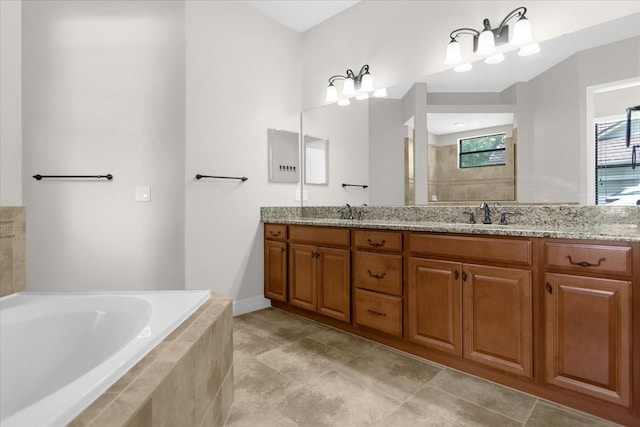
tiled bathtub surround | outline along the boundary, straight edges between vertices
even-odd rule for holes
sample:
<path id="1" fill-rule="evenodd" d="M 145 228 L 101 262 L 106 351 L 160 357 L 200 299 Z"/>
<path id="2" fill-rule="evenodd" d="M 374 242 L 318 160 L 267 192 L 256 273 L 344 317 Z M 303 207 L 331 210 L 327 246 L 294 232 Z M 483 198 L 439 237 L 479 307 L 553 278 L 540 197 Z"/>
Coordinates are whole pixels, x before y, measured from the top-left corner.
<path id="1" fill-rule="evenodd" d="M 71 422 L 70 426 L 223 426 L 232 404 L 234 392 L 232 354 L 233 349 L 232 336 L 233 321 L 232 314 L 232 299 L 214 293 L 211 298 L 90 406 Z"/>
<path id="2" fill-rule="evenodd" d="M 482 224 L 482 209 L 477 205 L 456 205 L 369 207 L 353 206 L 354 214 L 361 209 L 365 209 L 364 220 L 340 220 L 339 206 L 309 207 L 262 207 L 261 212 L 262 222 L 278 222 L 303 223 L 307 221 L 312 224 L 374 228 L 405 229 L 414 231 L 459 232 L 463 233 L 544 237 L 640 241 L 640 208 L 632 206 L 589 206 L 567 205 L 525 205 L 517 204 L 496 206 L 490 205 L 492 225 Z M 509 226 L 499 226 L 500 212 L 514 212 L 507 217 Z M 466 224 L 469 218 L 468 211 L 474 211 L 476 224 Z"/>
<path id="3" fill-rule="evenodd" d="M 0 297 L 26 290 L 26 211 L 24 207 L 0 207 Z"/>

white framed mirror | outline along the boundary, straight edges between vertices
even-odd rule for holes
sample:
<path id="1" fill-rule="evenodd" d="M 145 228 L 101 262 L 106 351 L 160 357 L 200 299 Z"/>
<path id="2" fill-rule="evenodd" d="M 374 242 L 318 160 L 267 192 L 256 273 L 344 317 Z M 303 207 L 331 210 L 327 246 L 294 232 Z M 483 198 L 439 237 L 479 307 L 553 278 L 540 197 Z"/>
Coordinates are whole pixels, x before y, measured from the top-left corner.
<path id="1" fill-rule="evenodd" d="M 305 175 L 304 184 L 327 185 L 329 182 L 329 164 L 329 140 L 308 135 L 304 135 L 304 153 Z"/>

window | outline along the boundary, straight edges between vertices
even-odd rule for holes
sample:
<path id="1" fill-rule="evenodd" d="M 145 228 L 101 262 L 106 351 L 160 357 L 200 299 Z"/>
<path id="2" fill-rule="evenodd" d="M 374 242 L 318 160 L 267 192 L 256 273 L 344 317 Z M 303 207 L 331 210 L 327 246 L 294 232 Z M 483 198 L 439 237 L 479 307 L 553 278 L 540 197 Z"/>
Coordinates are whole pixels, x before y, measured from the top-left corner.
<path id="1" fill-rule="evenodd" d="M 632 164 L 632 147 L 640 145 L 640 119 L 632 119 L 631 146 L 626 148 L 626 119 L 621 118 L 607 121 L 601 120 L 595 124 L 595 167 L 596 189 L 595 200 L 597 205 L 635 205 L 640 198 L 640 166 L 633 169 Z M 638 157 L 640 161 L 640 152 Z"/>
<path id="2" fill-rule="evenodd" d="M 505 140 L 505 133 L 498 133 L 489 135 L 470 137 L 472 138 L 463 138 L 459 139 L 459 167 L 464 168 L 506 165 Z"/>

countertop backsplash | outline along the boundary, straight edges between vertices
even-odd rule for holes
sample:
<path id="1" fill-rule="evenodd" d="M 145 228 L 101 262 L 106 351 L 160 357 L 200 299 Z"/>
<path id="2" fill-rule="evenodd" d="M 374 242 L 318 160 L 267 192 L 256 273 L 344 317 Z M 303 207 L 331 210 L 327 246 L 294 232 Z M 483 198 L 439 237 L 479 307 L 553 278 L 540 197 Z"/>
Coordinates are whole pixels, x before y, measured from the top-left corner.
<path id="1" fill-rule="evenodd" d="M 640 225 L 640 208 L 633 206 L 590 206 L 568 205 L 508 205 L 496 207 L 490 203 L 491 220 L 493 224 L 498 224 L 501 212 L 514 212 L 507 215 L 508 225 L 515 225 L 562 227 L 573 228 L 606 225 Z M 478 205 L 461 206 L 352 206 L 355 218 L 357 212 L 364 209 L 364 221 L 396 221 L 419 222 L 457 223 L 467 223 L 470 216 L 464 212 L 473 212 L 476 223 L 482 223 L 483 211 Z M 261 207 L 261 216 L 262 220 L 311 219 L 340 219 L 340 212 L 341 206 L 320 206 L 316 207 Z"/>

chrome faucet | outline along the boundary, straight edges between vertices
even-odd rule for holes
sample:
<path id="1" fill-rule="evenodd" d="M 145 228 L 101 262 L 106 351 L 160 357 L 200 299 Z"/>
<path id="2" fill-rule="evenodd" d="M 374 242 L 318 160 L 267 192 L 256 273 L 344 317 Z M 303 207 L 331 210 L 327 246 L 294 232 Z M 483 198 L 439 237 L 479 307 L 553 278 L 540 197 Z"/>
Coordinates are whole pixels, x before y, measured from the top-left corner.
<path id="1" fill-rule="evenodd" d="M 491 224 L 490 211 L 489 205 L 485 202 L 481 202 L 483 203 L 480 206 L 480 208 L 484 210 L 483 224 Z"/>
<path id="2" fill-rule="evenodd" d="M 341 211 L 341 219 L 346 219 L 353 220 L 353 210 L 351 206 L 347 203 L 343 207 Z M 348 215 L 347 217 L 347 213 L 348 211 Z"/>

